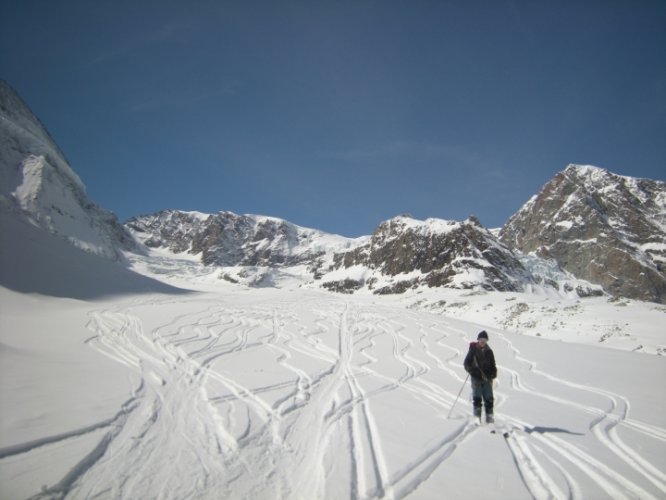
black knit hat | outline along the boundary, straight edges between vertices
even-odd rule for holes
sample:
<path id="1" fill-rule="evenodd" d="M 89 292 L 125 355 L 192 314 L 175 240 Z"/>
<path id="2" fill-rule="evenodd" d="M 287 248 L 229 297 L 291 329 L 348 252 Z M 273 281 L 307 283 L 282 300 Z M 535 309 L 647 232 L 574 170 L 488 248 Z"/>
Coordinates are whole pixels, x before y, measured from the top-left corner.
<path id="1" fill-rule="evenodd" d="M 479 333 L 477 337 L 477 340 L 482 339 L 488 340 L 489 338 L 487 332 L 484 330 Z"/>

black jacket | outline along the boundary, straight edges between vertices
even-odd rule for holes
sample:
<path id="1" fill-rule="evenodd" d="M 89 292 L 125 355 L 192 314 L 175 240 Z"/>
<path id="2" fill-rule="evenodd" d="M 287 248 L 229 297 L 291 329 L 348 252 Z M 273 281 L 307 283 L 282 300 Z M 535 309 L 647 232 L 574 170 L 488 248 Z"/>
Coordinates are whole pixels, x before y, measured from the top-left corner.
<path id="1" fill-rule="evenodd" d="M 470 345 L 469 351 L 464 361 L 464 369 L 474 378 L 491 380 L 497 377 L 497 370 L 493 351 L 488 344 L 482 349 L 477 342 L 471 342 Z"/>

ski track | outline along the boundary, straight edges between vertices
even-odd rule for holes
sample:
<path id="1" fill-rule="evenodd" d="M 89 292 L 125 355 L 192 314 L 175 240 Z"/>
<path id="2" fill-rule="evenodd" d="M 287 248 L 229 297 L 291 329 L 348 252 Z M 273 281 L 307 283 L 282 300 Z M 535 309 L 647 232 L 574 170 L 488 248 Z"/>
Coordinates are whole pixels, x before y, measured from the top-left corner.
<path id="1" fill-rule="evenodd" d="M 572 408 L 594 416 L 589 426 L 593 434 L 601 444 L 607 448 L 616 456 L 657 488 L 662 495 L 666 494 L 666 475 L 624 442 L 617 432 L 617 427 L 625 424 L 663 442 L 663 430 L 627 419 L 631 405 L 626 397 L 604 390 L 576 383 L 557 377 L 537 369 L 536 363 L 521 357 L 520 352 L 502 335 L 504 341 L 514 353 L 515 359 L 528 365 L 529 372 L 572 389 L 604 397 L 610 404 L 610 410 L 585 405 L 546 394 L 537 393 L 523 386 L 518 375 L 514 372 L 511 379 L 515 381 L 515 387 L 522 392 L 527 392 L 534 396 L 553 401 L 561 405 L 567 405 Z M 585 469 L 590 466 L 599 473 L 594 475 L 599 485 L 612 497 L 639 498 L 657 498 L 641 487 L 587 454 L 582 450 L 574 447 L 560 438 L 549 435 L 535 436 L 563 455 L 571 455 L 573 451 L 574 461 L 586 463 Z M 530 428 L 529 424 L 522 423 L 523 428 Z M 517 419 L 513 419 L 515 424 L 522 424 Z"/>
<path id="2" fill-rule="evenodd" d="M 135 388 L 115 415 L 86 427 L 0 449 L 0 461 L 102 430 L 102 439 L 55 484 L 46 487 L 32 498 L 325 498 L 339 496 L 358 499 L 419 497 L 419 488 L 433 478 L 471 438 L 488 429 L 471 421 L 469 401 L 459 401 L 453 419 L 445 420 L 465 375 L 461 365 L 470 335 L 445 318 L 333 300 L 311 300 L 306 304 L 287 301 L 238 306 L 214 300 L 192 302 L 186 311 L 145 332 L 141 317 L 145 308 L 166 311 L 173 300 L 155 297 L 90 312 L 88 327 L 93 334 L 86 342 L 94 349 L 128 368 Z M 644 499 L 666 497 L 666 475 L 625 441 L 617 430 L 624 427 L 662 444 L 666 441 L 666 429 L 629 418 L 631 402 L 624 396 L 545 373 L 517 350 L 505 335 L 493 332 L 494 344 L 504 346 L 512 359 L 500 359 L 500 385 L 496 390 L 498 428 L 511 434 L 506 440 L 507 460 L 512 460 L 527 494 L 536 499 L 594 498 L 598 496 Z M 398 461 L 386 454 L 393 437 L 383 429 L 378 400 L 394 393 L 428 406 L 443 423 L 443 435 Z M 567 407 L 588 425 L 585 433 L 549 432 L 514 415 L 501 413 L 514 397 Z M 248 354 L 261 354 L 265 367 L 243 365 Z M 558 388 L 557 394 L 538 389 L 545 382 Z M 600 448 L 610 452 L 616 460 L 604 462 Z"/>

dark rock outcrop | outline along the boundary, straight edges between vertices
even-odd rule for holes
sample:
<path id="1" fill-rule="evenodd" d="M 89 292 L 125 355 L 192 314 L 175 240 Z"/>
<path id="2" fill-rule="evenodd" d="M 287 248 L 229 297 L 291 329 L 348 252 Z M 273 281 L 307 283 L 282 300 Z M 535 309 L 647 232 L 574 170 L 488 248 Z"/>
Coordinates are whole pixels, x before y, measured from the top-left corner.
<path id="1" fill-rule="evenodd" d="M 552 179 L 510 219 L 500 233 L 500 240 L 510 248 L 557 261 L 561 267 L 579 278 L 601 285 L 609 294 L 641 300 L 666 303 L 666 200 L 666 182 L 620 176 L 599 168 L 571 165 Z"/>
<path id="2" fill-rule="evenodd" d="M 390 285 L 381 288 L 374 293 L 400 293 L 420 285 L 466 289 L 480 287 L 487 290 L 510 291 L 522 290 L 525 283 L 531 281 L 531 277 L 514 254 L 502 244 L 473 217 L 462 223 L 435 219 L 422 221 L 400 216 L 383 223 L 375 230 L 369 242 L 350 251 L 335 254 L 332 269 L 338 269 L 362 266 L 389 277 L 397 277 L 417 272 L 419 276 L 397 280 Z"/>
<path id="3" fill-rule="evenodd" d="M 328 252 L 348 248 L 354 240 L 328 234 L 298 226 L 281 219 L 250 215 L 239 215 L 229 212 L 206 214 L 168 210 L 150 215 L 131 218 L 125 225 L 147 246 L 155 248 L 165 248 L 175 253 L 187 252 L 201 255 L 201 260 L 205 265 L 226 266 L 253 266 L 282 267 L 300 265 L 309 265 L 314 269 L 321 265 L 320 258 Z"/>

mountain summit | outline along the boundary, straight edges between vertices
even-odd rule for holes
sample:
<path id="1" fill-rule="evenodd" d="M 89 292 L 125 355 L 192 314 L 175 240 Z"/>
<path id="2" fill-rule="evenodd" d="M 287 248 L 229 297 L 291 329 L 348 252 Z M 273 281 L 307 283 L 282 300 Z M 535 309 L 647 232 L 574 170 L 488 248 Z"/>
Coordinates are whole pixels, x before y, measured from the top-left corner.
<path id="1" fill-rule="evenodd" d="M 527 254 L 532 253 L 541 257 L 556 260 L 561 267 L 579 278 L 602 285 L 606 291 L 613 295 L 666 304 L 666 274 L 664 266 L 666 259 L 666 183 L 660 181 L 620 176 L 601 168 L 589 166 L 570 165 L 551 180 L 510 219 L 500 232 L 500 240 L 509 247 Z"/>

